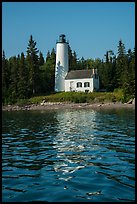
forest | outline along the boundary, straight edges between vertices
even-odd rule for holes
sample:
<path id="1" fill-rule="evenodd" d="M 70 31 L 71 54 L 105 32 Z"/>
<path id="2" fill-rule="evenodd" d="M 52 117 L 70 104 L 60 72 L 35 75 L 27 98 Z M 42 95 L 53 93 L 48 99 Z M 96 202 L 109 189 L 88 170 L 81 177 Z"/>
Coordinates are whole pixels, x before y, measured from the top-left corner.
<path id="1" fill-rule="evenodd" d="M 25 55 L 23 52 L 17 56 L 12 56 L 8 59 L 6 58 L 6 54 L 3 49 L 2 56 L 2 105 L 12 104 L 16 103 L 18 99 L 27 99 L 35 96 L 39 96 L 54 93 L 55 62 L 56 58 L 56 53 L 54 48 L 50 51 L 48 51 L 46 56 L 44 57 L 42 52 L 38 50 L 36 41 L 34 40 L 32 34 L 29 39 Z M 104 59 L 97 58 L 95 59 L 90 58 L 85 60 L 83 56 L 80 60 L 77 56 L 76 52 L 71 49 L 70 44 L 69 47 L 68 53 L 69 55 L 69 70 L 88 69 L 94 68 L 98 70 L 100 81 L 100 89 L 108 92 L 112 92 L 117 89 L 121 89 L 123 91 L 125 99 L 135 97 L 135 47 L 133 51 L 129 48 L 127 52 L 124 44 L 121 39 L 119 40 L 116 55 L 112 50 L 108 49 L 104 55 Z"/>

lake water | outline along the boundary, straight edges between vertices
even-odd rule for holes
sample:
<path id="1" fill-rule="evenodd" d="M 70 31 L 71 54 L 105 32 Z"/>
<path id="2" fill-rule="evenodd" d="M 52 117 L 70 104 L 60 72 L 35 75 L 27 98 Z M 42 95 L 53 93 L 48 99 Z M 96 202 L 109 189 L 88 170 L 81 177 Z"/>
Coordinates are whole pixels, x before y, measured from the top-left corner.
<path id="1" fill-rule="evenodd" d="M 45 111 L 25 111 L 3 112 L 2 115 L 2 202 L 9 202 L 43 201 L 52 202 L 109 202 L 113 201 L 118 202 L 131 201 L 135 201 L 135 114 L 134 110 L 125 109 L 109 110 L 101 110 L 95 111 L 91 109 L 84 110 L 67 110 Z"/>

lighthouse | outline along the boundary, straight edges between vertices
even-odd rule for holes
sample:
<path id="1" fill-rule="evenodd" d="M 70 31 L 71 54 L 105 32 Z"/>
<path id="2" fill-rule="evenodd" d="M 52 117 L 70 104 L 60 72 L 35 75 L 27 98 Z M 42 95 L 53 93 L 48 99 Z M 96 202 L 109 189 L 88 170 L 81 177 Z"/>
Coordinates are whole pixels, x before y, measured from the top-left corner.
<path id="1" fill-rule="evenodd" d="M 59 39 L 56 44 L 56 59 L 55 76 L 55 91 L 58 92 L 65 91 L 65 78 L 68 72 L 68 42 L 66 42 L 66 38 L 64 34 L 61 34 L 59 37 Z"/>

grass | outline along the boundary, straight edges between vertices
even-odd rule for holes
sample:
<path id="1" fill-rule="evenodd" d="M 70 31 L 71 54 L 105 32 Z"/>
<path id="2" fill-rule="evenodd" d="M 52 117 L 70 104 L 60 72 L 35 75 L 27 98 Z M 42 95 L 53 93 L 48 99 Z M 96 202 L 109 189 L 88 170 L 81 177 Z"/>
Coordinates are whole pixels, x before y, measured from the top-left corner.
<path id="1" fill-rule="evenodd" d="M 122 103 L 126 102 L 123 91 L 121 89 L 117 89 L 113 91 L 115 92 L 94 92 L 90 93 L 78 92 L 66 92 L 54 93 L 46 95 L 36 96 L 29 99 L 17 99 L 16 102 L 13 103 L 16 105 L 20 105 L 20 106 L 24 105 L 35 104 L 40 104 L 43 100 L 46 102 L 65 102 L 82 103 L 98 103 L 115 102 L 122 102 Z"/>
<path id="2" fill-rule="evenodd" d="M 124 98 L 123 93 L 122 91 L 117 91 L 117 90 L 113 92 L 95 92 L 91 93 L 75 92 L 63 92 L 40 96 L 33 97 L 29 99 L 21 99 L 17 101 L 17 104 L 21 105 L 26 104 L 40 104 L 43 100 L 46 102 L 65 102 L 82 103 L 94 103 L 117 102 L 124 102 Z"/>

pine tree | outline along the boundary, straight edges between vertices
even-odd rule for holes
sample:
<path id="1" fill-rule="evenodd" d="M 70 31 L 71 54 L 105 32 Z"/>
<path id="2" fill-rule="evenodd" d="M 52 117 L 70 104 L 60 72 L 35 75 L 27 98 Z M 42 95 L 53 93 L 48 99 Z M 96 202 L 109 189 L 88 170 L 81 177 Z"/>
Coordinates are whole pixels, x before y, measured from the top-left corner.
<path id="1" fill-rule="evenodd" d="M 34 94 L 38 93 L 39 88 L 40 84 L 39 73 L 40 75 L 39 67 L 38 52 L 39 52 L 36 47 L 36 43 L 33 39 L 32 35 L 31 34 L 27 49 L 27 58 L 26 56 L 29 72 L 29 82 L 30 94 L 32 95 L 36 95 Z"/>
<path id="2" fill-rule="evenodd" d="M 50 51 L 48 50 L 46 57 L 46 63 L 50 57 Z"/>
<path id="3" fill-rule="evenodd" d="M 19 55 L 18 57 L 14 56 L 9 59 L 10 77 L 10 83 L 9 90 L 10 98 L 10 102 L 14 103 L 18 97 L 18 90 L 19 74 L 18 68 L 19 66 L 18 67 L 19 61 Z"/>
<path id="4" fill-rule="evenodd" d="M 42 52 L 40 50 L 39 57 L 39 66 L 42 66 L 44 63 L 44 58 Z"/>
<path id="5" fill-rule="evenodd" d="M 50 59 L 51 60 L 53 60 L 54 65 L 56 61 L 56 57 L 55 50 L 56 49 L 52 48 Z"/>
<path id="6" fill-rule="evenodd" d="M 108 52 L 107 50 L 105 55 L 104 55 L 106 58 L 106 63 L 110 62 L 109 61 Z"/>
<path id="7" fill-rule="evenodd" d="M 72 68 L 73 70 L 77 70 L 78 69 L 77 66 L 77 55 L 75 51 L 72 53 Z"/>
<path id="8" fill-rule="evenodd" d="M 94 64 L 94 60 L 92 59 L 87 59 L 86 61 L 86 65 L 87 69 L 92 69 Z"/>
<path id="9" fill-rule="evenodd" d="M 128 60 L 125 49 L 125 45 L 122 42 L 122 40 L 119 41 L 118 50 L 118 55 L 116 61 L 116 86 L 120 88 L 122 88 L 124 84 L 125 80 L 127 76 L 128 68 Z"/>
<path id="10" fill-rule="evenodd" d="M 3 49 L 2 58 L 2 102 L 5 103 L 6 102 L 7 94 L 8 96 L 9 81 L 9 76 L 8 63 L 7 59 L 6 59 L 4 50 Z"/>
<path id="11" fill-rule="evenodd" d="M 120 40 L 118 46 L 118 57 L 122 57 L 125 56 L 126 52 L 124 42 L 123 44 L 122 40 Z"/>
<path id="12" fill-rule="evenodd" d="M 53 48 L 51 52 L 50 63 L 50 73 L 49 78 L 50 82 L 49 85 L 51 83 L 49 90 L 50 91 L 54 91 L 55 81 L 55 71 L 56 57 L 55 49 Z"/>
<path id="13" fill-rule="evenodd" d="M 133 53 L 130 48 L 128 51 L 127 58 L 128 56 L 128 69 L 125 81 L 123 87 L 125 98 L 135 97 L 135 54 L 134 50 Z"/>
<path id="14" fill-rule="evenodd" d="M 93 66 L 92 68 L 97 69 L 97 70 L 99 77 L 100 85 L 100 89 L 105 89 L 106 88 L 105 77 L 105 70 L 104 72 L 105 68 L 105 63 L 98 58 L 97 57 L 94 61 Z"/>
<path id="15" fill-rule="evenodd" d="M 51 54 L 50 54 L 49 50 L 47 54 L 46 61 L 42 67 L 41 65 L 41 85 L 42 83 L 41 91 L 42 93 L 46 93 L 53 92 L 54 91 L 55 77 L 55 71 L 56 55 L 54 47 L 51 52 Z"/>
<path id="16" fill-rule="evenodd" d="M 70 45 L 68 45 L 68 61 L 69 67 L 69 71 L 73 70 L 72 64 L 72 60 L 73 56 L 72 55 L 72 51 Z"/>
<path id="17" fill-rule="evenodd" d="M 115 68 L 113 63 L 113 59 L 115 58 L 112 57 L 114 54 L 112 50 L 108 50 L 110 51 L 107 51 L 105 55 L 106 57 L 106 62 L 104 64 L 104 72 L 102 73 L 103 75 L 103 80 L 104 88 L 108 90 L 109 91 L 113 91 L 114 87 L 114 74 Z"/>
<path id="18" fill-rule="evenodd" d="M 82 57 L 79 62 L 78 65 L 78 69 L 87 69 L 86 61 L 83 56 Z"/>
<path id="19" fill-rule="evenodd" d="M 28 98 L 29 93 L 28 92 L 28 71 L 26 63 L 26 59 L 25 58 L 24 53 L 21 53 L 21 56 L 19 64 L 19 75 L 18 90 L 19 94 L 18 92 L 18 98 L 24 99 L 22 98 Z"/>

